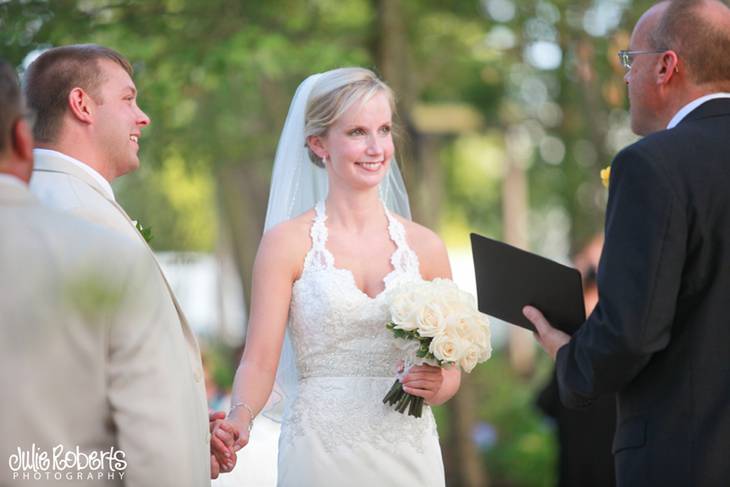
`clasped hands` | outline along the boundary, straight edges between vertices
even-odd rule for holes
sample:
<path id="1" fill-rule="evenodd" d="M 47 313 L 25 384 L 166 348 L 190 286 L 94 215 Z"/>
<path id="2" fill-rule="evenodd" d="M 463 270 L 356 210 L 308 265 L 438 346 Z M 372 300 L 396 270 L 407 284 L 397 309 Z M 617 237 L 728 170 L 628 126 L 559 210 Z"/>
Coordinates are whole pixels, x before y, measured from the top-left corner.
<path id="1" fill-rule="evenodd" d="M 248 443 L 248 428 L 243 428 L 245 433 L 241 434 L 234 421 L 227 419 L 225 412 L 221 411 L 209 412 L 210 446 L 211 454 L 210 458 L 211 478 L 216 479 L 220 474 L 232 471 L 236 463 L 236 452 Z"/>

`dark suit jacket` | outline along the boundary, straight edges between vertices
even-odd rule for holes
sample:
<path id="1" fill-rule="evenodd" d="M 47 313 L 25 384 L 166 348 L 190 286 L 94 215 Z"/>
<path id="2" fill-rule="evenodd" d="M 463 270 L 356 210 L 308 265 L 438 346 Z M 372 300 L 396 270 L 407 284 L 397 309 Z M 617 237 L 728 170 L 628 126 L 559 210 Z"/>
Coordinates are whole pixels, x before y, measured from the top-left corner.
<path id="1" fill-rule="evenodd" d="M 652 134 L 621 151 L 612 166 L 603 251 L 598 273 L 599 304 L 569 343 L 558 351 L 557 366 L 561 397 L 566 406 L 582 407 L 600 394 L 617 392 L 618 424 L 613 446 L 618 486 L 730 486 L 730 98 L 708 101 L 690 113 L 677 127 Z"/>

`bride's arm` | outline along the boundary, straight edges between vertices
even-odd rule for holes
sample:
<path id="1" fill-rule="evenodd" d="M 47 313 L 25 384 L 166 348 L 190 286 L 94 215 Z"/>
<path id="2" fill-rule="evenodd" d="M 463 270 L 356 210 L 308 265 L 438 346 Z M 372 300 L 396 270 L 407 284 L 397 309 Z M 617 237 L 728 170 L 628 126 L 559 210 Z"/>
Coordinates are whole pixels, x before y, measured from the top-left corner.
<path id="1" fill-rule="evenodd" d="M 429 405 L 442 405 L 457 393 L 460 386 L 461 372 L 458 367 L 438 368 L 427 366 L 414 367 L 404 380 L 404 391 L 423 397 Z M 432 231 L 422 226 L 411 222 L 412 227 L 408 229 L 409 241 L 418 255 L 421 266 L 421 274 L 425 280 L 432 280 L 438 278 L 452 279 L 452 275 L 447 251 L 442 239 Z"/>
<path id="2" fill-rule="evenodd" d="M 234 449 L 239 449 L 248 443 L 251 414 L 257 415 L 264 406 L 272 390 L 284 337 L 291 296 L 292 284 L 297 277 L 303 256 L 302 249 L 298 246 L 301 240 L 300 236 L 293 233 L 294 227 L 288 223 L 274 228 L 263 236 L 254 262 L 251 295 L 251 306 L 244 352 L 235 376 L 231 401 L 232 409 L 226 421 L 236 428 L 238 435 Z M 226 436 L 224 432 L 216 431 L 222 439 Z"/>

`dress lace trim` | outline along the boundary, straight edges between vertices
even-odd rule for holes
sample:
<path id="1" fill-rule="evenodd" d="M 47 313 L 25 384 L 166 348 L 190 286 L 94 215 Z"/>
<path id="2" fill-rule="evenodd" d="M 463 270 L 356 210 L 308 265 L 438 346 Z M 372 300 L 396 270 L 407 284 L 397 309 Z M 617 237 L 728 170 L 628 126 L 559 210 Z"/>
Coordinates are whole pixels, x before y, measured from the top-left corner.
<path id="1" fill-rule="evenodd" d="M 410 276 L 420 276 L 420 265 L 417 254 L 410 248 L 407 242 L 405 229 L 402 223 L 394 217 L 383 203 L 383 208 L 388 220 L 388 233 L 391 240 L 396 244 L 396 248 L 390 258 L 390 262 L 393 269 L 383 280 L 386 285 L 396 277 L 396 271 L 402 272 Z M 315 204 L 315 214 L 310 231 L 312 245 L 305 257 L 304 269 L 332 269 L 341 270 L 334 266 L 334 257 L 326 247 L 326 243 L 328 239 L 328 230 L 326 226 L 327 217 L 324 199 Z M 354 276 L 348 269 L 340 269 L 350 273 L 355 283 Z"/>
<path id="2" fill-rule="evenodd" d="M 421 280 L 417 255 L 408 246 L 404 225 L 383 206 L 388 222 L 388 233 L 396 248 L 390 258 L 393 269 L 383 279 L 385 289 L 375 297 L 370 297 L 358 288 L 351 270 L 336 267 L 334 257 L 326 247 L 328 235 L 324 200 L 316 204 L 310 233 L 312 245 L 305 258 L 302 274 L 293 287 L 289 325 L 299 373 L 298 393 L 284 419 L 281 444 L 286 448 L 295 444 L 298 437 L 316 436 L 328 451 L 334 451 L 341 447 L 356 448 L 364 443 L 395 454 L 399 445 L 409 444 L 419 452 L 428 444 L 438 440 L 435 423 L 429 409 L 421 419 L 405 416 L 384 405 L 381 400 L 395 379 L 395 368 L 402 355 L 392 335 L 385 327 L 389 317 L 387 294 L 399 281 Z"/>

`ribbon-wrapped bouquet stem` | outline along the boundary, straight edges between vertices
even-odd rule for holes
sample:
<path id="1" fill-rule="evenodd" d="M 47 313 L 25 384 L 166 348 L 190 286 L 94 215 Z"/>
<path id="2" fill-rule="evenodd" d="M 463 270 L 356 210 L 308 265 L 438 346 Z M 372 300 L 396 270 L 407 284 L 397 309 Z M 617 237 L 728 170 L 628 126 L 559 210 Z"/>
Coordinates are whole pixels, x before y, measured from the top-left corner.
<path id="1" fill-rule="evenodd" d="M 490 327 L 486 316 L 478 311 L 473 295 L 459 289 L 450 279 L 436 279 L 432 281 L 409 282 L 396 288 L 390 296 L 389 304 L 391 319 L 387 326 L 404 350 L 404 367 L 382 402 L 393 406 L 397 411 L 417 417 L 422 416 L 423 398 L 406 393 L 403 389 L 401 381 L 412 366 L 424 364 L 443 367 L 458 366 L 468 374 L 478 364 L 485 361 L 491 357 Z"/>

